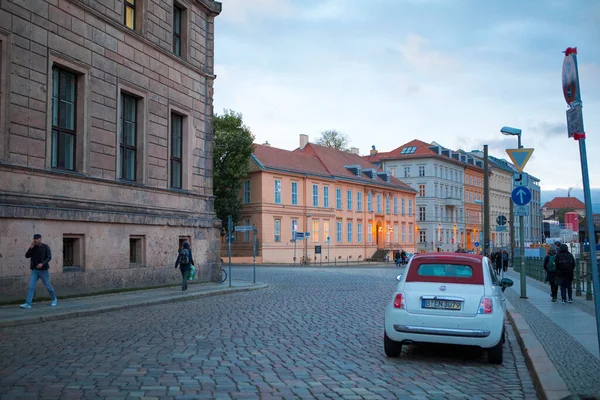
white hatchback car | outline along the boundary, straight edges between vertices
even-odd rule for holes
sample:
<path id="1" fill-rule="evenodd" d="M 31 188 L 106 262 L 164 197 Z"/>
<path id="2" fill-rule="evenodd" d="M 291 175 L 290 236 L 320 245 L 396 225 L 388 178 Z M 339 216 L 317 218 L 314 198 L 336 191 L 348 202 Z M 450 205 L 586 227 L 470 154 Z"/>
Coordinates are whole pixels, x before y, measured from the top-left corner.
<path id="1" fill-rule="evenodd" d="M 475 346 L 488 350 L 488 362 L 501 365 L 503 357 L 504 329 L 506 309 L 503 291 L 513 285 L 513 281 L 507 278 L 500 280 L 493 270 L 490 260 L 486 257 L 462 253 L 423 253 L 414 255 L 403 275 L 398 276 L 399 283 L 392 299 L 385 311 L 384 351 L 388 357 L 396 357 L 400 355 L 403 344 L 418 343 L 436 343 Z"/>

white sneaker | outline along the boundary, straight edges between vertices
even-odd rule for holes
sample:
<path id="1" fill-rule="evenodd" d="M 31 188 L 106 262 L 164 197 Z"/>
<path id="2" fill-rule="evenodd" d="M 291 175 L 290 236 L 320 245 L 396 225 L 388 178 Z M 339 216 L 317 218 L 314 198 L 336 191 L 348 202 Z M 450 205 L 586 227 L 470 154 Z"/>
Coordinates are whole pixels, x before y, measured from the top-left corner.
<path id="1" fill-rule="evenodd" d="M 55 307 L 53 306 L 57 306 L 57 298 L 56 298 L 51 302 L 50 306 Z"/>
<path id="2" fill-rule="evenodd" d="M 32 307 L 32 306 L 26 303 L 25 303 L 21 305 L 20 304 L 20 308 L 27 309 L 31 309 Z"/>

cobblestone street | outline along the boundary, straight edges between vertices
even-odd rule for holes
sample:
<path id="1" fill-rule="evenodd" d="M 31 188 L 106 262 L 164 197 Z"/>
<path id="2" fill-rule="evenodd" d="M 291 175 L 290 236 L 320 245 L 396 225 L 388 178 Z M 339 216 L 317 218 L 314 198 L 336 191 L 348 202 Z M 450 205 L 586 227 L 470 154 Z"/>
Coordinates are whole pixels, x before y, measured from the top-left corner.
<path id="1" fill-rule="evenodd" d="M 482 351 L 446 346 L 406 346 L 400 359 L 387 359 L 383 352 L 383 312 L 396 284 L 395 277 L 401 270 L 390 268 L 296 268 L 262 267 L 257 269 L 257 281 L 270 284 L 268 289 L 107 313 L 94 316 L 0 329 L 0 396 L 3 400 L 37 398 L 51 399 L 66 398 L 249 399 L 258 398 L 413 399 L 537 399 L 536 394 L 512 328 L 507 326 L 504 364 L 500 366 L 489 365 Z M 251 278 L 252 268 L 234 268 L 234 279 Z"/>

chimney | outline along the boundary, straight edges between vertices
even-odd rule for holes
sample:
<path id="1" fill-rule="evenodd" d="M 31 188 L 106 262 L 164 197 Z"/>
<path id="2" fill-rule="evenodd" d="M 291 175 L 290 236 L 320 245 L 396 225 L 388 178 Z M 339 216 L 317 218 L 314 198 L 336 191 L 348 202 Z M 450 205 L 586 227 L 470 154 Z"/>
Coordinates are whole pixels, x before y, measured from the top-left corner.
<path id="1" fill-rule="evenodd" d="M 309 136 L 305 134 L 300 134 L 299 137 L 299 148 L 302 149 L 307 145 L 309 140 Z"/>
<path id="2" fill-rule="evenodd" d="M 270 146 L 269 142 L 267 141 L 266 141 L 262 144 L 266 146 Z"/>
<path id="3" fill-rule="evenodd" d="M 360 155 L 359 150 L 357 147 L 351 147 L 350 152 L 351 153 L 356 155 Z"/>
<path id="4" fill-rule="evenodd" d="M 373 145 L 371 150 L 370 151 L 370 155 L 372 156 L 377 154 L 377 149 L 376 151 L 375 145 Z"/>

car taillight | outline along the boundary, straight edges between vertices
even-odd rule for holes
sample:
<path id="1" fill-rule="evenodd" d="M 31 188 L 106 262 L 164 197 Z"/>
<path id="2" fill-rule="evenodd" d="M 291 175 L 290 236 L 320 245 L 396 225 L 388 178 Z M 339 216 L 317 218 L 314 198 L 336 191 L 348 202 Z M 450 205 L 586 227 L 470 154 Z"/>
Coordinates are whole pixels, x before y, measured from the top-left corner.
<path id="1" fill-rule="evenodd" d="M 478 314 L 489 314 L 493 313 L 493 302 L 491 297 L 483 297 L 481 300 L 478 311 Z"/>
<path id="2" fill-rule="evenodd" d="M 402 293 L 397 293 L 394 300 L 394 308 L 399 309 L 404 309 L 406 308 L 404 294 Z"/>

